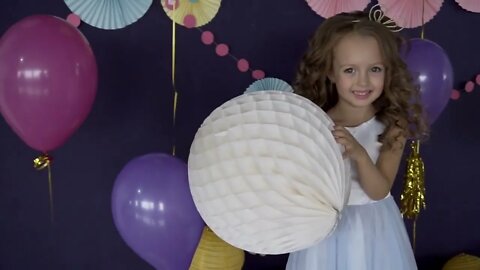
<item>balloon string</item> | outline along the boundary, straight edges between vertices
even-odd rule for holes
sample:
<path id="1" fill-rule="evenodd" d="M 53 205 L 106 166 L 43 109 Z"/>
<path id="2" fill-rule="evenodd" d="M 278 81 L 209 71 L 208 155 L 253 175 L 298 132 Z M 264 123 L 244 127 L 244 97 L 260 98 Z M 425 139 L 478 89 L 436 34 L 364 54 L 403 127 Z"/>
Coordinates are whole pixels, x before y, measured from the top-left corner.
<path id="1" fill-rule="evenodd" d="M 51 172 L 51 167 L 52 157 L 47 154 L 48 153 L 45 153 L 34 159 L 34 168 L 38 170 L 42 170 L 46 168 L 47 168 L 48 176 L 49 201 L 50 215 L 51 222 L 53 225 L 54 221 L 53 192 L 53 184 Z"/>
<path id="2" fill-rule="evenodd" d="M 50 162 L 47 166 L 48 176 L 49 194 L 49 202 L 50 208 L 51 224 L 55 223 L 54 222 L 54 214 L 53 195 L 53 185 L 51 173 L 51 167 Z"/>
<path id="3" fill-rule="evenodd" d="M 413 235 L 412 239 L 413 251 L 415 254 L 416 246 L 416 226 L 417 218 L 419 217 L 416 217 L 413 222 Z"/>
<path id="4" fill-rule="evenodd" d="M 172 85 L 174 93 L 173 102 L 173 126 L 172 147 L 172 155 L 175 156 L 176 152 L 175 132 L 176 124 L 176 114 L 177 110 L 178 94 L 175 83 L 175 73 L 176 65 L 175 67 L 176 59 L 176 26 L 175 26 L 177 17 L 176 19 L 177 14 L 176 9 L 176 1 L 178 0 L 174 0 L 172 1 L 173 5 L 173 9 L 172 7 L 173 12 L 172 29 L 172 68 Z"/>
<path id="5" fill-rule="evenodd" d="M 425 0 L 423 0 L 422 3 L 422 20 L 421 35 L 421 39 L 424 39 L 424 35 L 425 29 L 424 23 L 425 9 Z"/>

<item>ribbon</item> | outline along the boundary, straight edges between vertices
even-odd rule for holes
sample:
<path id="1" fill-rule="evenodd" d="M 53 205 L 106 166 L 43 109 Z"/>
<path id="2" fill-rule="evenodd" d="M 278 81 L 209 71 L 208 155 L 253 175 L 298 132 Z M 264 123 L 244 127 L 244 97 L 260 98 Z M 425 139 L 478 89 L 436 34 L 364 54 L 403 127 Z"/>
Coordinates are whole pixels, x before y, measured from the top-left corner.
<path id="1" fill-rule="evenodd" d="M 54 221 L 53 194 L 53 187 L 51 173 L 51 164 L 53 160 L 53 158 L 46 153 L 44 153 L 33 160 L 34 168 L 38 170 L 42 170 L 46 168 L 47 168 L 48 174 L 49 197 L 50 215 L 52 225 Z"/>

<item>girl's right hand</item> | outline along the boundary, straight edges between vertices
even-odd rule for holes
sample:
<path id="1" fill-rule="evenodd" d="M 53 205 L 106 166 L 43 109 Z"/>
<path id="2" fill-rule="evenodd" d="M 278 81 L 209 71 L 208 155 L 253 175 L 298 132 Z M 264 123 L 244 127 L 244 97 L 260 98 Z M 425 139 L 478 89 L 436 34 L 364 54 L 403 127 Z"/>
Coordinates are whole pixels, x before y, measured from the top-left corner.
<path id="1" fill-rule="evenodd" d="M 345 127 L 336 125 L 333 128 L 332 133 L 337 143 L 341 144 L 345 149 L 344 153 L 344 157 L 348 157 L 353 160 L 358 160 L 366 155 L 368 155 L 366 151 L 362 145 L 357 141 Z"/>

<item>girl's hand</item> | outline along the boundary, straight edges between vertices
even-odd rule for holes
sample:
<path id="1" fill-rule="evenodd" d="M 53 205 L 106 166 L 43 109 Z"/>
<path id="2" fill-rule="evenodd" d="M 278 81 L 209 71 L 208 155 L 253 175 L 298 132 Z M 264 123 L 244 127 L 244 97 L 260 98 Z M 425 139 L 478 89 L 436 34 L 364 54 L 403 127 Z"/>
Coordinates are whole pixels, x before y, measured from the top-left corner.
<path id="1" fill-rule="evenodd" d="M 344 154 L 343 152 L 344 157 L 348 157 L 355 161 L 356 161 L 368 154 L 366 151 L 351 134 L 348 130 L 341 126 L 335 125 L 332 133 L 337 143 L 343 145 L 345 149 Z"/>

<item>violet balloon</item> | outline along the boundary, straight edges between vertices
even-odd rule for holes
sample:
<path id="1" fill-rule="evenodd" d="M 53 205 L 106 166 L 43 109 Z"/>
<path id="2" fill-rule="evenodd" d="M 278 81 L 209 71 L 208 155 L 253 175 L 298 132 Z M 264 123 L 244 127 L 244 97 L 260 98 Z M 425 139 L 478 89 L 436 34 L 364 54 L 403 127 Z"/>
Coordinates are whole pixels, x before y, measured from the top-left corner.
<path id="1" fill-rule="evenodd" d="M 410 46 L 409 50 L 403 50 L 403 57 L 413 78 L 420 87 L 421 101 L 424 107 L 429 123 L 433 123 L 448 104 L 453 86 L 453 70 L 448 56 L 442 48 L 437 44 L 431 41 L 424 39 L 415 38 L 410 40 Z"/>
<path id="2" fill-rule="evenodd" d="M 159 270 L 188 270 L 201 236 L 202 231 L 205 225 L 195 206 L 190 192 L 187 174 L 187 166 L 183 161 L 166 154 L 155 153 L 138 157 L 129 162 L 122 170 L 115 181 L 112 196 L 112 210 L 114 222 L 120 234 L 127 244 L 142 258 Z"/>
<path id="3" fill-rule="evenodd" d="M 29 146 L 39 151 L 45 152 L 53 150 L 63 144 L 81 125 L 90 111 L 95 98 L 97 85 L 97 67 L 93 52 L 88 42 L 81 32 L 63 19 L 47 15 L 35 15 L 24 18 L 10 27 L 0 39 L 0 111 L 6 121 L 18 136 Z"/>

